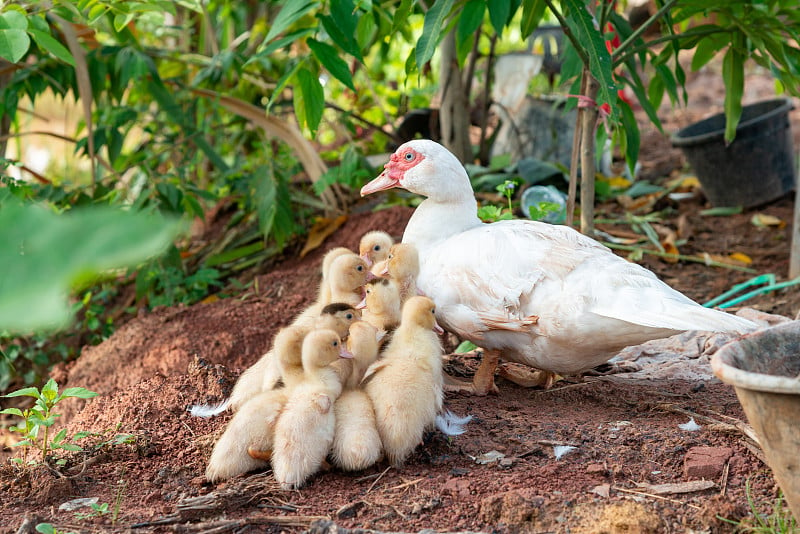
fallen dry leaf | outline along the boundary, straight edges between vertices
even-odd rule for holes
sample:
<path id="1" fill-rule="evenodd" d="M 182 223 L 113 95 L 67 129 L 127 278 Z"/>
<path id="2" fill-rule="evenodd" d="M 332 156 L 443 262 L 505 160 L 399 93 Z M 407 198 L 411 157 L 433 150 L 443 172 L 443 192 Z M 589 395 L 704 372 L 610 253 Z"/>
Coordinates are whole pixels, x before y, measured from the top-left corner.
<path id="1" fill-rule="evenodd" d="M 715 482 L 708 480 L 695 480 L 687 482 L 671 483 L 655 485 L 645 484 L 638 484 L 639 488 L 646 491 L 651 494 L 656 495 L 660 495 L 684 493 L 689 493 L 706 490 L 715 487 Z"/>
<path id="2" fill-rule="evenodd" d="M 777 217 L 770 215 L 761 213 L 757 213 L 752 216 L 751 220 L 751 224 L 757 227 L 773 227 L 782 228 L 786 226 L 786 222 Z"/>
<path id="3" fill-rule="evenodd" d="M 347 219 L 347 215 L 340 215 L 334 219 L 326 218 L 321 218 L 311 227 L 304 247 L 300 253 L 301 259 L 309 252 L 317 248 L 323 243 L 325 239 L 337 230 Z"/>
<path id="4" fill-rule="evenodd" d="M 753 262 L 752 258 L 745 254 L 740 252 L 736 252 L 727 256 L 732 260 L 741 263 L 745 265 L 749 265 Z"/>

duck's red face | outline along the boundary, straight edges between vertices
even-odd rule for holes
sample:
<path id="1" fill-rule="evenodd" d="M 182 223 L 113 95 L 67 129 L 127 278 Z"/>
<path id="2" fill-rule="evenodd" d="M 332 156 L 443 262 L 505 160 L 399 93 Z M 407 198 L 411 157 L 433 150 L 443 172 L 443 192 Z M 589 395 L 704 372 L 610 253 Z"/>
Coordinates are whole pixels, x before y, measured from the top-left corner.
<path id="1" fill-rule="evenodd" d="M 423 155 L 409 146 L 403 145 L 390 157 L 390 161 L 386 164 L 383 172 L 376 178 L 364 186 L 361 190 L 361 196 L 388 189 L 395 187 L 403 187 L 402 181 L 407 171 L 423 161 L 424 157 Z"/>

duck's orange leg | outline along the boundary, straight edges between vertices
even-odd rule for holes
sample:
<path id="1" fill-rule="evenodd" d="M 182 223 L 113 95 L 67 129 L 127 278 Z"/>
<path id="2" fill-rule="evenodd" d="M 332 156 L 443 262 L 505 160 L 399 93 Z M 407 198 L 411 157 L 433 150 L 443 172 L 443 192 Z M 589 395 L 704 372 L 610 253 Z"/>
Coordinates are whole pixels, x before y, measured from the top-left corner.
<path id="1" fill-rule="evenodd" d="M 479 396 L 485 396 L 490 393 L 497 394 L 499 391 L 494 382 L 494 373 L 499 363 L 500 351 L 491 351 L 485 350 L 480 365 L 473 378 L 473 382 L 468 382 L 460 380 L 445 374 L 444 389 L 448 391 L 462 392 Z"/>
<path id="2" fill-rule="evenodd" d="M 558 375 L 550 371 L 521 369 L 512 369 L 504 365 L 499 365 L 499 375 L 508 380 L 520 386 L 528 388 L 531 387 L 541 387 L 544 389 L 550 389 L 556 380 Z"/>

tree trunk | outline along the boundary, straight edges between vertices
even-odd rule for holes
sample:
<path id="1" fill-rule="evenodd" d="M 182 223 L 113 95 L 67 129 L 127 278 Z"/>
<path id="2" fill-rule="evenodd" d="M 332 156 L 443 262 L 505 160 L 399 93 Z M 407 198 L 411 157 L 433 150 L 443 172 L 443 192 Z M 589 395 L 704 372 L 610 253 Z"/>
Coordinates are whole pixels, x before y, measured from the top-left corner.
<path id="1" fill-rule="evenodd" d="M 591 105 L 579 108 L 579 114 L 582 118 L 581 123 L 581 144 L 580 148 L 581 158 L 581 232 L 590 237 L 594 237 L 594 217 L 595 183 L 595 132 L 598 115 L 598 109 L 596 105 Z M 585 81 L 585 90 L 584 94 L 591 103 L 595 101 L 599 88 L 598 83 L 585 66 L 583 73 Z"/>
<path id="2" fill-rule="evenodd" d="M 447 148 L 463 163 L 470 162 L 472 158 L 472 152 L 469 135 L 469 101 L 464 92 L 461 73 L 457 61 L 454 29 L 445 36 L 441 46 L 441 74 L 440 78 L 441 94 L 440 120 L 441 134 L 441 142 Z"/>

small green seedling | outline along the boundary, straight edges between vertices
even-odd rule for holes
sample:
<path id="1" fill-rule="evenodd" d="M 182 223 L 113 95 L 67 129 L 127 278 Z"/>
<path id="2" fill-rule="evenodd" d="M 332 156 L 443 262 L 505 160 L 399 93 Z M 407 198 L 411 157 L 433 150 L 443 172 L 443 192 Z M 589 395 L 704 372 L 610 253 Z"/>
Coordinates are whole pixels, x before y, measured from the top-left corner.
<path id="1" fill-rule="evenodd" d="M 76 519 L 81 520 L 89 519 L 102 516 L 110 513 L 109 507 L 109 503 L 91 503 L 90 508 L 91 506 L 92 511 L 88 512 L 76 512 L 75 515 Z"/>
<path id="2" fill-rule="evenodd" d="M 5 408 L 0 413 L 15 415 L 22 418 L 22 422 L 9 429 L 22 435 L 24 439 L 15 445 L 24 447 L 22 459 L 13 459 L 18 463 L 27 464 L 27 457 L 28 451 L 32 446 L 42 451 L 42 461 L 46 463 L 48 454 L 54 450 L 76 451 L 81 449 L 71 441 L 84 437 L 90 433 L 78 433 L 71 439 L 67 438 L 66 429 L 62 429 L 51 439 L 49 435 L 49 429 L 60 415 L 54 412 L 56 405 L 63 399 L 72 397 L 86 399 L 94 397 L 99 394 L 81 387 L 67 388 L 59 395 L 57 383 L 52 378 L 39 390 L 34 387 L 23 388 L 3 396 L 12 397 L 28 396 L 35 399 L 34 405 L 30 408 L 23 410 L 16 408 Z"/>
<path id="3" fill-rule="evenodd" d="M 537 204 L 529 206 L 529 214 L 531 219 L 537 221 L 542 221 L 549 213 L 556 213 L 561 210 L 561 206 L 557 203 L 546 201 L 542 201 Z"/>
<path id="4" fill-rule="evenodd" d="M 496 189 L 498 192 L 506 196 L 508 204 L 508 211 L 513 213 L 512 201 L 512 197 L 517 186 L 516 182 L 512 180 L 505 180 L 504 183 L 497 186 Z"/>

